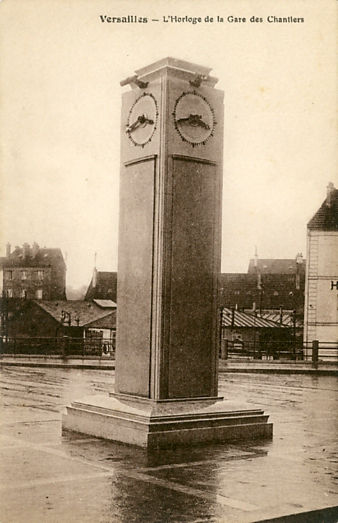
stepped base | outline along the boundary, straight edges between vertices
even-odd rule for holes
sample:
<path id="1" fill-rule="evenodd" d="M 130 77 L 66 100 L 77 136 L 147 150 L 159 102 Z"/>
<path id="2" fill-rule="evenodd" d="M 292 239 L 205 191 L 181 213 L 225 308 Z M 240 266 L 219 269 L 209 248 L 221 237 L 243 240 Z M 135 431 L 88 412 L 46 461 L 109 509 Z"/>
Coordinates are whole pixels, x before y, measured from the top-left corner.
<path id="1" fill-rule="evenodd" d="M 74 402 L 66 408 L 66 413 L 62 418 L 63 429 L 148 448 L 165 448 L 171 446 L 195 445 L 217 442 L 262 439 L 272 439 L 273 425 L 267 422 L 269 416 L 264 414 L 263 410 L 250 408 L 219 398 L 157 401 L 113 394 L 95 396 Z"/>

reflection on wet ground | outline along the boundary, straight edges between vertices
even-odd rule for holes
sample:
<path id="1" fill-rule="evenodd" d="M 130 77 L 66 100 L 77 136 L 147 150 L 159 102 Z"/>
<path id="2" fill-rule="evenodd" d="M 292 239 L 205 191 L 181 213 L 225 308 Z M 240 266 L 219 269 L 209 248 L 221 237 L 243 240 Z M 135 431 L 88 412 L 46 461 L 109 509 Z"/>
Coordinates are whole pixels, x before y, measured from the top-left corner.
<path id="1" fill-rule="evenodd" d="M 220 395 L 264 408 L 274 425 L 274 441 L 150 451 L 73 433 L 61 433 L 61 412 L 65 405 L 84 396 L 113 391 L 114 375 L 112 371 L 4 367 L 1 372 L 2 405 L 1 410 L 1 498 L 0 523 L 32 522 L 124 523 L 167 523 L 180 522 L 251 523 L 338 505 L 338 378 L 328 376 L 240 374 L 224 374 L 220 376 Z M 338 516 L 334 513 L 332 521 L 338 522 Z"/>

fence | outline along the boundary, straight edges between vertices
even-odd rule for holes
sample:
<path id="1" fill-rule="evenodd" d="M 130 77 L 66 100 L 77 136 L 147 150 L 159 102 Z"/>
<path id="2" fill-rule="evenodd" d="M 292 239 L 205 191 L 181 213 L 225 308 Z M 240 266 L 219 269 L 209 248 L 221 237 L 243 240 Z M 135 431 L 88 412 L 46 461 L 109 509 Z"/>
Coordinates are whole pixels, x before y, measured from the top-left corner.
<path id="1" fill-rule="evenodd" d="M 74 338 L 65 336 L 63 337 L 47 338 L 21 337 L 6 337 L 0 338 L 0 351 L 2 355 L 45 355 L 65 357 L 72 356 L 90 357 L 115 356 L 115 344 L 113 340 L 105 340 L 101 338 Z"/>
<path id="2" fill-rule="evenodd" d="M 334 342 L 319 342 L 316 340 L 307 344 L 303 344 L 302 340 L 282 341 L 274 341 L 262 343 L 249 342 L 245 342 L 238 340 L 233 340 L 221 339 L 220 356 L 223 359 L 233 359 L 237 358 L 241 359 L 266 360 L 287 360 L 296 361 L 329 362 L 334 362 L 338 363 L 338 343 Z"/>
<path id="3" fill-rule="evenodd" d="M 303 344 L 301 340 L 291 341 L 275 341 L 260 343 L 221 339 L 220 357 L 224 359 L 242 358 L 256 360 L 280 360 L 326 362 L 338 362 L 338 343 L 332 342 L 321 342 L 315 341 Z M 45 355 L 65 357 L 71 356 L 88 357 L 99 357 L 106 356 L 115 357 L 115 341 L 98 338 L 73 338 L 65 336 L 52 338 L 16 337 L 11 338 L 7 337 L 0 338 L 0 354 L 5 355 Z"/>
<path id="4" fill-rule="evenodd" d="M 318 342 L 316 339 L 311 342 L 304 343 L 304 360 L 310 360 L 314 362 L 331 362 L 333 361 L 338 362 L 338 342 Z"/>

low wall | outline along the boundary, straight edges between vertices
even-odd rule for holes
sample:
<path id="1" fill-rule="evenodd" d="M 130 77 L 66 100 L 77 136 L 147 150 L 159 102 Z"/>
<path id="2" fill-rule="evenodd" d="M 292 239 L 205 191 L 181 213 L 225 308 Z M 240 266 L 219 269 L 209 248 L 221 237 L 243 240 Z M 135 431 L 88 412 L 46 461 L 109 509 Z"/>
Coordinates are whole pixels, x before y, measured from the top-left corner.
<path id="1" fill-rule="evenodd" d="M 338 376 L 337 362 L 321 362 L 317 363 L 294 361 L 296 362 L 284 361 L 241 359 L 235 359 L 227 360 L 219 359 L 219 373 L 265 373 L 288 374 L 317 374 Z M 115 362 L 114 358 L 108 356 L 98 357 L 74 357 L 63 358 L 59 356 L 15 355 L 2 355 L 0 358 L 0 366 L 35 367 L 76 368 L 78 369 L 115 370 Z"/>
<path id="2" fill-rule="evenodd" d="M 0 364 L 4 365 L 19 366 L 50 367 L 51 366 L 63 368 L 69 367 L 76 368 L 103 368 L 111 370 L 115 369 L 115 359 L 108 356 L 98 357 L 78 357 L 74 356 L 63 358 L 61 356 L 35 355 L 30 356 L 28 355 L 17 355 L 13 356 L 9 355 L 3 355 L 0 359 Z"/>

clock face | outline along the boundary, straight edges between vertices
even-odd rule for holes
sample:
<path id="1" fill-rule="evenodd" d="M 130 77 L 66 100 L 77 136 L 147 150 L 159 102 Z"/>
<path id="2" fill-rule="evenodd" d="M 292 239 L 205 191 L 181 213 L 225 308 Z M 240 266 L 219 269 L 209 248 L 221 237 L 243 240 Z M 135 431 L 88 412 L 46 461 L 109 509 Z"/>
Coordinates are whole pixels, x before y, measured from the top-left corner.
<path id="1" fill-rule="evenodd" d="M 201 144 L 204 145 L 213 134 L 216 123 L 214 111 L 211 105 L 205 97 L 195 91 L 183 92 L 176 101 L 173 115 L 174 117 L 175 127 L 182 140 L 190 143 L 193 147 Z"/>
<path id="2" fill-rule="evenodd" d="M 126 132 L 129 138 L 134 145 L 144 147 L 149 142 L 150 142 L 156 129 L 158 117 L 158 112 L 156 99 L 152 94 L 144 92 L 140 97 L 136 99 L 129 112 L 126 127 Z"/>

